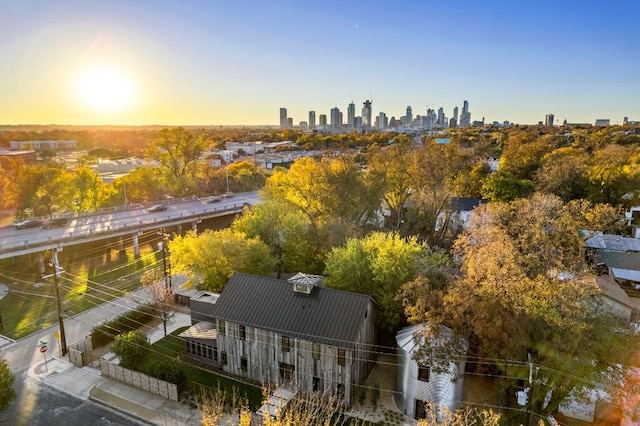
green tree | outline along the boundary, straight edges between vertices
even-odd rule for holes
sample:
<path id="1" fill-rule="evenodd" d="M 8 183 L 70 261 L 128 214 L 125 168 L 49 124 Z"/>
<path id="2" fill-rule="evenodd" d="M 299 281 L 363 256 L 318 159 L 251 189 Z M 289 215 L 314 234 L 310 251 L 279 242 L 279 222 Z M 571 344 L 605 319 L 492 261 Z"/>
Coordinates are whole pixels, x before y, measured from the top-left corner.
<path id="1" fill-rule="evenodd" d="M 402 215 L 405 205 L 411 196 L 411 192 L 413 177 L 411 172 L 415 170 L 411 167 L 410 142 L 395 144 L 384 149 L 378 148 L 372 149 L 368 163 L 366 178 L 368 186 L 376 193 L 380 194 L 381 198 L 389 209 L 388 226 L 396 230 L 400 228 L 403 220 Z"/>
<path id="2" fill-rule="evenodd" d="M 6 360 L 2 360 L 0 363 L 0 412 L 5 411 L 16 396 L 13 386 L 15 379 L 15 377 L 11 371 L 8 364 Z"/>
<path id="3" fill-rule="evenodd" d="M 413 279 L 422 262 L 428 263 L 429 250 L 414 237 L 402 238 L 396 233 L 373 232 L 365 237 L 349 239 L 344 246 L 333 248 L 326 261 L 325 280 L 326 286 L 343 290 L 370 295 L 378 304 L 379 313 L 377 317 L 378 325 L 388 331 L 393 331 L 403 318 L 401 290 L 403 284 Z"/>
<path id="4" fill-rule="evenodd" d="M 626 195 L 636 190 L 640 185 L 640 149 L 634 146 L 629 147 L 613 145 L 608 145 L 594 153 L 585 175 L 587 183 L 588 199 L 595 203 L 607 203 L 615 206 L 622 205 L 628 206 L 631 202 L 638 202 L 632 199 L 625 199 Z"/>
<path id="5" fill-rule="evenodd" d="M 191 232 L 184 236 L 177 236 L 169 242 L 169 249 L 171 253 L 172 268 L 175 273 L 183 273 L 188 278 L 191 285 L 219 293 L 234 272 L 242 272 L 264 276 L 268 276 L 273 272 L 276 261 L 270 253 L 269 247 L 257 238 L 248 238 L 244 233 L 234 232 L 230 228 L 218 231 L 207 230 L 197 235 Z"/>
<path id="6" fill-rule="evenodd" d="M 150 348 L 150 344 L 146 335 L 142 332 L 138 330 L 134 330 L 117 336 L 116 335 L 115 342 L 112 347 L 112 351 L 120 357 L 120 364 L 122 367 L 135 370 Z"/>
<path id="7" fill-rule="evenodd" d="M 193 194 L 196 184 L 196 176 L 199 169 L 200 157 L 206 146 L 205 142 L 201 136 L 192 134 L 183 128 L 179 127 L 177 128 L 163 129 L 159 131 L 157 137 L 149 146 L 147 150 L 148 156 L 159 162 L 170 186 L 176 194 L 184 195 L 191 191 Z"/>
<path id="8" fill-rule="evenodd" d="M 562 198 L 563 201 L 567 202 L 574 199 L 584 198 L 586 194 L 585 189 L 585 180 L 584 175 L 588 166 L 589 157 L 584 151 L 575 148 L 565 147 L 556 150 L 547 154 L 543 157 L 541 166 L 535 174 L 535 181 L 537 191 L 554 194 Z"/>
<path id="9" fill-rule="evenodd" d="M 528 180 L 519 179 L 506 172 L 499 171 L 488 176 L 482 185 L 481 192 L 483 198 L 492 201 L 501 201 L 506 202 L 531 195 L 534 191 L 534 186 L 532 182 Z"/>
<path id="10" fill-rule="evenodd" d="M 280 278 L 282 272 L 294 272 L 299 271 L 316 272 L 317 267 L 312 266 L 316 263 L 314 248 L 308 239 L 310 226 L 304 215 L 288 203 L 266 199 L 259 204 L 249 209 L 245 209 L 244 214 L 233 222 L 232 229 L 245 234 L 248 238 L 258 238 L 268 246 L 272 255 L 276 260 L 276 269 L 277 277 Z"/>

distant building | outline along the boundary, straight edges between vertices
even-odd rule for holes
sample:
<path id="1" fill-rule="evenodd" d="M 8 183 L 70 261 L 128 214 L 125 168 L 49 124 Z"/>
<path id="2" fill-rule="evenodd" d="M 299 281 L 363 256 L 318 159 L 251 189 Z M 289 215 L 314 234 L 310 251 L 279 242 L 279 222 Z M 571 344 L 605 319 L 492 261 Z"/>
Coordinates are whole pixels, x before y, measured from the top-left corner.
<path id="1" fill-rule="evenodd" d="M 77 148 L 77 144 L 76 140 L 36 140 L 32 141 L 10 141 L 10 148 L 13 150 L 26 150 L 33 149 L 37 150 L 46 149 L 52 150 L 65 149 L 73 149 Z"/>
<path id="2" fill-rule="evenodd" d="M 383 129 L 387 128 L 389 123 L 388 124 L 388 119 L 385 113 L 384 112 L 380 112 L 378 117 L 377 120 L 377 127 L 382 130 Z"/>
<path id="3" fill-rule="evenodd" d="M 463 103 L 462 113 L 460 119 L 460 126 L 463 127 L 469 127 L 471 124 L 471 114 L 469 110 L 469 105 L 467 100 L 464 100 Z"/>
<path id="4" fill-rule="evenodd" d="M 411 126 L 413 122 L 412 106 L 407 106 L 406 111 L 406 113 L 404 123 L 407 126 Z"/>
<path id="5" fill-rule="evenodd" d="M 306 130 L 308 127 L 308 123 L 305 121 L 301 121 L 299 124 L 299 128 L 303 130 Z"/>
<path id="6" fill-rule="evenodd" d="M 554 114 L 547 114 L 545 117 L 545 126 L 549 127 L 553 127 L 554 123 Z"/>
<path id="7" fill-rule="evenodd" d="M 288 117 L 287 120 L 286 128 L 288 129 L 292 129 L 293 127 L 293 119 L 292 117 Z"/>
<path id="8" fill-rule="evenodd" d="M 456 124 L 457 125 L 459 117 L 458 115 L 459 113 L 459 109 L 457 105 L 453 110 L 453 119 Z M 454 127 L 456 126 L 451 126 Z"/>
<path id="9" fill-rule="evenodd" d="M 319 117 L 319 125 L 327 127 L 327 115 L 325 114 L 320 114 Z"/>
<path id="10" fill-rule="evenodd" d="M 594 125 L 595 126 L 609 126 L 610 124 L 610 119 L 596 119 Z"/>
<path id="11" fill-rule="evenodd" d="M 287 109 L 283 107 L 281 108 L 280 109 L 280 128 L 282 129 L 286 129 L 288 121 L 287 120 Z"/>
<path id="12" fill-rule="evenodd" d="M 362 127 L 365 128 L 371 128 L 372 124 L 372 101 L 367 100 L 363 103 L 362 114 Z"/>
<path id="13" fill-rule="evenodd" d="M 316 112 L 314 111 L 309 111 L 309 129 L 315 129 L 316 127 Z"/>
<path id="14" fill-rule="evenodd" d="M 0 149 L 0 165 L 3 169 L 7 170 L 12 168 L 20 162 L 22 162 L 25 164 L 32 164 L 36 163 L 37 157 L 37 153 L 33 150 L 10 150 Z"/>
<path id="15" fill-rule="evenodd" d="M 338 129 L 342 128 L 342 120 L 343 116 L 341 111 L 336 107 L 334 107 L 330 112 L 330 123 L 332 128 L 334 129 Z"/>
<path id="16" fill-rule="evenodd" d="M 355 128 L 355 105 L 352 101 L 348 106 L 348 111 L 347 109 L 348 117 L 347 124 L 348 128 Z"/>

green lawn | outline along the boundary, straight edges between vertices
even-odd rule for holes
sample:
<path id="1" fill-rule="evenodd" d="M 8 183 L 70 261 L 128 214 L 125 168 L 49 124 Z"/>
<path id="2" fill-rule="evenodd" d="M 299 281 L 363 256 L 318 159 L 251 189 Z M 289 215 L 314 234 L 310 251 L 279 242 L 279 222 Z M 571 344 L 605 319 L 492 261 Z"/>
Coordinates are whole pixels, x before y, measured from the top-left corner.
<path id="1" fill-rule="evenodd" d="M 262 387 L 249 385 L 221 376 L 214 371 L 181 360 L 181 356 L 185 351 L 185 346 L 183 340 L 176 336 L 189 327 L 183 327 L 173 332 L 169 335 L 153 344 L 152 349 L 145 357 L 139 367 L 142 372 L 151 365 L 158 361 L 175 360 L 184 366 L 187 377 L 187 387 L 189 391 L 198 394 L 205 391 L 210 390 L 220 389 L 228 395 L 232 395 L 235 391 L 240 397 L 246 397 L 248 401 L 250 409 L 255 410 L 262 405 Z"/>
<path id="2" fill-rule="evenodd" d="M 110 260 L 103 256 L 95 256 L 88 260 L 83 259 L 84 252 L 75 253 L 71 250 L 61 253 L 61 265 L 66 269 L 59 279 L 59 290 L 65 317 L 70 317 L 139 288 L 141 272 L 148 266 L 158 261 L 150 246 L 142 246 L 141 257 L 136 260 L 130 247 L 124 255 L 116 255 Z M 58 317 L 53 278 L 42 279 L 32 259 L 21 259 L 19 264 L 10 259 L 0 263 L 0 282 L 9 288 L 9 292 L 0 301 L 0 314 L 2 321 L 1 334 L 13 339 L 18 339 L 58 323 Z"/>

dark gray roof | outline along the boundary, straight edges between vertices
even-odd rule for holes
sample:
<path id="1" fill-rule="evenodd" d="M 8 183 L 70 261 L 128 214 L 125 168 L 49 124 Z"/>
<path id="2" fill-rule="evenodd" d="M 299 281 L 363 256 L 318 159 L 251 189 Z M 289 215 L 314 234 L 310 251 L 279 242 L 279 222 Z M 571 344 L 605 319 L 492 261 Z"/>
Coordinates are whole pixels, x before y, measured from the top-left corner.
<path id="1" fill-rule="evenodd" d="M 610 251 L 602 250 L 597 255 L 598 263 L 604 263 L 609 269 L 613 268 L 634 271 L 640 271 L 640 253 L 630 252 Z"/>
<path id="2" fill-rule="evenodd" d="M 487 202 L 486 200 L 475 198 L 453 197 L 451 200 L 451 206 L 454 211 L 470 211 L 482 204 L 486 204 Z"/>
<path id="3" fill-rule="evenodd" d="M 369 296 L 316 286 L 309 295 L 294 292 L 292 284 L 285 281 L 235 272 L 221 293 L 217 303 L 212 305 L 208 314 L 214 318 L 278 332 L 294 337 L 334 346 L 353 347 L 362 323 L 366 317 L 371 318 L 372 312 L 366 312 L 372 300 Z"/>

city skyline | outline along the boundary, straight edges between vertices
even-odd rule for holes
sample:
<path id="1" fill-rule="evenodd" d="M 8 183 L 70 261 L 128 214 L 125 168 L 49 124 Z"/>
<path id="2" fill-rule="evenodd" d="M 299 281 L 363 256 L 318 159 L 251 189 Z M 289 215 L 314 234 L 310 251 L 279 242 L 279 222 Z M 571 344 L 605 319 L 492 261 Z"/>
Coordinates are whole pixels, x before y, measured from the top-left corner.
<path id="1" fill-rule="evenodd" d="M 559 121 L 594 123 L 598 119 L 610 119 L 612 124 L 622 123 L 623 117 L 639 121 L 640 55 L 632 46 L 640 37 L 640 2 L 627 0 L 605 5 L 596 1 L 538 2 L 460 2 L 453 6 L 436 2 L 408 1 L 400 3 L 356 1 L 347 5 L 331 0 L 316 5 L 281 1 L 273 2 L 125 1 L 28 0 L 0 5 L 5 24 L 0 29 L 0 124 L 121 125 L 279 125 L 277 108 L 286 107 L 295 124 L 308 120 L 309 110 L 331 118 L 331 109 L 338 107 L 347 120 L 360 115 L 363 101 L 373 100 L 372 122 L 382 112 L 399 119 L 410 105 L 414 116 L 442 107 L 447 117 L 467 99 L 472 105 L 472 120 L 536 124 L 551 113 Z M 350 103 L 357 105 L 354 113 L 347 107 Z"/>

